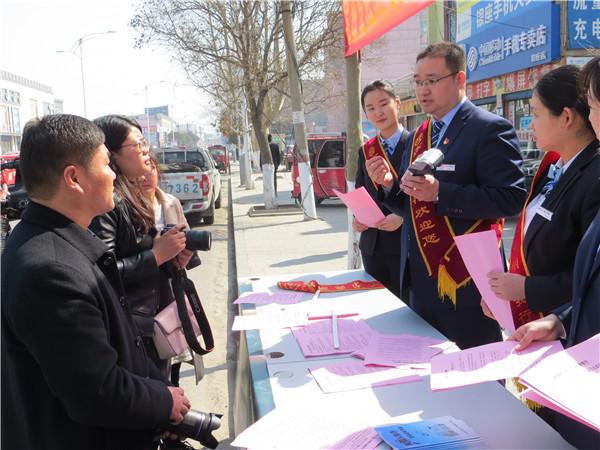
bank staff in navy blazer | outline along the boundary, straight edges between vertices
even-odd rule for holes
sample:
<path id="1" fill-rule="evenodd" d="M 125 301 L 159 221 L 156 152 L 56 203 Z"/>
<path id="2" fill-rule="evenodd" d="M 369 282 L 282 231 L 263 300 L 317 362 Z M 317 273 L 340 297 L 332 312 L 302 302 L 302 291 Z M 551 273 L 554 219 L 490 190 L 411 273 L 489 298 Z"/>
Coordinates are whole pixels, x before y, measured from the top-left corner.
<path id="1" fill-rule="evenodd" d="M 398 297 L 408 302 L 400 293 L 400 249 L 402 217 L 389 210 L 378 197 L 378 188 L 368 176 L 365 166 L 365 155 L 369 149 L 379 147 L 379 153 L 385 157 L 394 168 L 398 171 L 409 134 L 398 121 L 398 110 L 400 102 L 394 91 L 393 87 L 388 81 L 376 80 L 365 86 L 361 95 L 361 103 L 367 118 L 377 130 L 377 135 L 362 146 L 358 154 L 358 161 L 355 185 L 356 188 L 364 187 L 380 208 L 385 217 L 376 227 L 368 227 L 353 218 L 353 229 L 361 234 L 359 243 L 364 269 L 372 276 L 383 284 Z"/>
<path id="2" fill-rule="evenodd" d="M 510 272 L 492 272 L 489 280 L 492 291 L 500 298 L 512 301 L 513 317 L 517 327 L 570 301 L 572 292 L 573 266 L 578 245 L 600 206 L 600 160 L 599 145 L 588 117 L 589 111 L 585 95 L 580 93 L 578 82 L 579 69 L 575 66 L 567 65 L 550 71 L 539 80 L 534 90 L 531 103 L 533 119 L 531 125 L 538 148 L 547 152 L 534 179 L 529 196 L 518 223 L 512 250 Z"/>
<path id="3" fill-rule="evenodd" d="M 600 211 L 598 211 L 582 240 L 577 251 L 574 265 L 571 302 L 555 310 L 553 314 L 526 324 L 518 328 L 511 338 L 519 341 L 518 348 L 525 349 L 531 342 L 553 340 L 559 338 L 566 339 L 565 348 L 581 343 L 600 332 Z M 595 57 L 586 64 L 580 76 L 582 90 L 587 93 L 587 98 L 590 109 L 589 118 L 598 139 L 600 139 L 600 57 Z M 600 449 L 600 433 L 559 413 L 554 413 L 554 426 L 566 440 L 579 449 Z"/>
<path id="4" fill-rule="evenodd" d="M 432 117 L 415 131 L 401 168 L 403 174 L 400 183 L 395 182 L 388 164 L 382 159 L 373 158 L 366 163 L 369 176 L 388 190 L 384 200 L 390 208 L 403 214 L 405 222 L 402 233 L 400 278 L 401 286 L 408 286 L 410 306 L 427 321 L 463 349 L 487 343 L 502 340 L 498 324 L 484 315 L 480 306 L 480 295 L 470 278 L 453 243 L 453 236 L 488 229 L 499 230 L 500 219 L 514 215 L 521 209 L 526 197 L 519 142 L 513 127 L 508 121 L 473 105 L 465 96 L 466 73 L 464 52 L 457 44 L 442 42 L 428 47 L 417 56 L 414 81 L 417 98 L 421 108 Z M 445 159 L 434 175 L 413 176 L 406 170 L 414 159 L 429 147 L 437 147 L 444 153 Z"/>

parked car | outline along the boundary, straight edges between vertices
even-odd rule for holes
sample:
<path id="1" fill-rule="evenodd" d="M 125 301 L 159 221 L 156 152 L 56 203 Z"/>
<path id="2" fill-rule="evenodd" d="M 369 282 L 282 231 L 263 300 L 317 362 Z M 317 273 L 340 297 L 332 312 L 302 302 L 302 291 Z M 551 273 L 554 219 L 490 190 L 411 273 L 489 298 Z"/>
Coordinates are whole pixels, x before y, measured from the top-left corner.
<path id="1" fill-rule="evenodd" d="M 521 153 L 523 157 L 523 170 L 525 177 L 525 181 L 527 189 L 529 189 L 539 166 L 544 153 L 538 149 L 534 149 L 528 148 L 526 149 L 521 149 Z"/>
<path id="2" fill-rule="evenodd" d="M 164 190 L 179 199 L 182 205 L 184 213 L 192 219 L 201 218 L 205 224 L 212 224 L 214 220 L 214 211 L 221 207 L 221 176 L 208 150 L 201 148 L 182 149 L 178 148 L 161 149 L 156 152 L 161 165 L 161 169 L 163 176 L 161 183 Z"/>
<path id="3" fill-rule="evenodd" d="M 224 145 L 214 145 L 209 147 L 208 146 L 208 151 L 213 158 L 216 164 L 216 166 L 220 172 L 225 173 L 229 170 L 230 165 L 230 161 L 229 154 Z"/>
<path id="4" fill-rule="evenodd" d="M 346 160 L 346 140 L 345 136 L 339 135 L 309 135 L 307 138 L 310 164 L 313 178 L 313 187 L 315 198 L 315 203 L 320 204 L 324 199 L 338 198 L 332 190 L 335 189 L 342 193 L 346 192 L 345 164 Z M 301 202 L 300 182 L 298 168 L 298 155 L 297 148 L 295 145 L 293 154 L 292 173 L 293 188 L 292 195 L 297 202 Z"/>

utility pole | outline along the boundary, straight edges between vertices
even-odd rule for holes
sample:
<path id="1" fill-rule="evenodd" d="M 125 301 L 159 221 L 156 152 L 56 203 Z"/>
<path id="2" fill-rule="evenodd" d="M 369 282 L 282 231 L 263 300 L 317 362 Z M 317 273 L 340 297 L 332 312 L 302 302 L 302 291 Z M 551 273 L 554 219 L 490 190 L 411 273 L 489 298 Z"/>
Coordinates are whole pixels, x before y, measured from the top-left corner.
<path id="1" fill-rule="evenodd" d="M 305 219 L 318 219 L 314 197 L 312 174 L 311 169 L 306 136 L 304 112 L 303 112 L 299 70 L 297 60 L 295 43 L 292 20 L 292 9 L 290 0 L 281 0 L 281 11 L 283 18 L 283 25 L 286 49 L 288 72 L 288 76 L 290 87 L 295 142 L 298 153 L 297 157 L 300 181 L 301 203 L 304 211 Z"/>
<path id="2" fill-rule="evenodd" d="M 360 99 L 360 53 L 357 52 L 345 58 L 346 70 L 347 98 L 347 131 L 346 142 L 347 154 L 346 169 L 347 191 L 349 192 L 355 189 L 355 179 L 357 170 L 358 158 L 358 151 L 362 144 L 361 110 Z M 348 269 L 356 269 L 361 268 L 362 263 L 360 254 L 359 243 L 359 233 L 355 232 L 352 227 L 353 213 L 348 208 Z"/>

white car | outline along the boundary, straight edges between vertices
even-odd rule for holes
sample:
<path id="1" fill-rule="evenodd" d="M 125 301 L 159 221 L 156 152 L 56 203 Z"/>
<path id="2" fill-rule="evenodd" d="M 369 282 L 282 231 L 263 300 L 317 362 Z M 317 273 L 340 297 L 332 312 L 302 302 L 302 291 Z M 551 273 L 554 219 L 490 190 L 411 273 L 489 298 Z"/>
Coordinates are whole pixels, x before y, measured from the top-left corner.
<path id="1" fill-rule="evenodd" d="M 214 220 L 214 210 L 221 207 L 221 176 L 212 158 L 206 149 L 198 148 L 185 149 L 177 148 L 159 149 L 156 153 L 162 165 L 161 169 L 163 176 L 161 183 L 163 190 L 179 199 L 185 213 L 189 220 L 197 217 L 202 218 L 205 224 L 212 224 Z"/>

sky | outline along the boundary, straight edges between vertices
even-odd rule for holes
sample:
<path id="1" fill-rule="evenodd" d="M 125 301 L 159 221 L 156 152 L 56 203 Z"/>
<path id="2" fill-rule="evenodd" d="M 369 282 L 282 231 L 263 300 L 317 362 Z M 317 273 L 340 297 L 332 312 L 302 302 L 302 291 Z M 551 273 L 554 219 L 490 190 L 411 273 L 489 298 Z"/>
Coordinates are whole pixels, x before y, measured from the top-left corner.
<path id="1" fill-rule="evenodd" d="M 135 12 L 136 0 L 0 0 L 0 68 L 13 73 L 51 86 L 57 99 L 64 99 L 64 113 L 84 115 L 80 62 L 78 57 L 70 53 L 56 53 L 61 50 L 70 51 L 79 38 L 91 33 L 100 33 L 113 30 L 117 33 L 96 36 L 83 42 L 83 54 L 87 117 L 92 119 L 101 115 L 112 113 L 129 114 L 143 114 L 146 103 L 145 89 L 149 106 L 171 105 L 173 117 L 180 122 L 200 123 L 205 131 L 210 131 L 210 123 L 214 121 L 207 96 L 189 85 L 183 72 L 176 63 L 171 61 L 165 49 L 154 47 L 134 48 L 135 32 L 127 25 Z"/>

